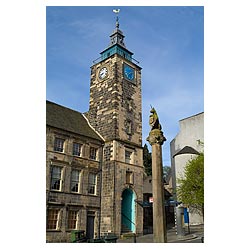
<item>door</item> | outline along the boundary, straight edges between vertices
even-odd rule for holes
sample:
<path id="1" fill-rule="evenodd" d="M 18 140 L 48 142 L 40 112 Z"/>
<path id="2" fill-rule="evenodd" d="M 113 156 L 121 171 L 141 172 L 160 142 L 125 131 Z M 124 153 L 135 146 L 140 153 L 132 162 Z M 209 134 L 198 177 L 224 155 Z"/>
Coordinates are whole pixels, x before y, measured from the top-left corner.
<path id="1" fill-rule="evenodd" d="M 135 193 L 130 189 L 125 189 L 122 194 L 122 233 L 127 232 L 135 232 Z"/>
<path id="2" fill-rule="evenodd" d="M 95 215 L 91 214 L 88 213 L 87 218 L 87 230 L 86 234 L 87 238 L 92 239 L 94 238 L 94 227 Z"/>

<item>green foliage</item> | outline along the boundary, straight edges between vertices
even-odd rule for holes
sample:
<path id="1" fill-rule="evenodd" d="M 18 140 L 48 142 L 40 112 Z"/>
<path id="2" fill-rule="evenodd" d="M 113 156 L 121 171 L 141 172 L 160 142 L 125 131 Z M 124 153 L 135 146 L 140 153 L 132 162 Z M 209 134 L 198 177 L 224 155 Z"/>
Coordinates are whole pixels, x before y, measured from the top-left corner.
<path id="1" fill-rule="evenodd" d="M 190 160 L 187 164 L 184 171 L 184 178 L 182 178 L 178 180 L 179 186 L 177 189 L 178 197 L 184 204 L 194 207 L 202 211 L 203 214 L 204 202 L 204 155 L 202 152 L 199 156 L 194 159 Z"/>
<path id="2" fill-rule="evenodd" d="M 152 155 L 149 151 L 147 145 L 145 144 L 143 148 L 143 162 L 145 169 L 145 171 L 148 176 L 152 175 Z"/>
<path id="3" fill-rule="evenodd" d="M 163 166 L 163 176 L 164 182 L 166 182 L 171 174 L 171 167 L 169 166 Z"/>

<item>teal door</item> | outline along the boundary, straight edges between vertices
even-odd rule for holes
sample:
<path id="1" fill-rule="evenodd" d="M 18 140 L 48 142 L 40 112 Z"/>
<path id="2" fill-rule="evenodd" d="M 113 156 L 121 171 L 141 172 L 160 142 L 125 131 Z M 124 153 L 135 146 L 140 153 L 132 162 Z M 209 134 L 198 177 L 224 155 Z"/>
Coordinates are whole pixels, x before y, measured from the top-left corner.
<path id="1" fill-rule="evenodd" d="M 135 193 L 130 189 L 125 189 L 122 194 L 122 230 L 124 231 L 128 230 L 127 231 L 135 232 L 136 229 L 135 224 Z"/>

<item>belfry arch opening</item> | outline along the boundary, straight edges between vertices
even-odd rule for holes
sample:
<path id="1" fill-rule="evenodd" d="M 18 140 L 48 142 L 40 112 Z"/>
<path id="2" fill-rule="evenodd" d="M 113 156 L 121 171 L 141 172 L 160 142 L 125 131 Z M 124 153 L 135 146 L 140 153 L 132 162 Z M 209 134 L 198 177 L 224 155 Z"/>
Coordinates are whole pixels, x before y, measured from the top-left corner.
<path id="1" fill-rule="evenodd" d="M 136 196 L 135 192 L 131 189 L 128 188 L 123 191 L 122 196 L 121 216 L 121 233 L 127 233 L 131 232 L 135 233 L 136 231 L 136 222 L 135 220 L 136 216 L 135 211 L 136 213 L 136 203 L 135 205 Z"/>

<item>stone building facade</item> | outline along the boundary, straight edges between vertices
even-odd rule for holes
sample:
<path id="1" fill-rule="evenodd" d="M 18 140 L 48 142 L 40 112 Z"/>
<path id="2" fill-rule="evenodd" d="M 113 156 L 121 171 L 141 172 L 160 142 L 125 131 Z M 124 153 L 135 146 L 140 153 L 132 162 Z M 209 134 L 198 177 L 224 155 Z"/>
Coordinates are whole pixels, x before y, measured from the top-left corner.
<path id="1" fill-rule="evenodd" d="M 47 156 L 46 160 L 47 174 L 46 192 L 47 216 L 47 241 L 58 242 L 69 241 L 70 233 L 73 229 L 84 229 L 89 238 L 95 238 L 111 232 L 119 236 L 127 232 L 132 232 L 138 235 L 143 234 L 143 209 L 138 202 L 143 200 L 143 176 L 142 119 L 141 88 L 141 69 L 133 58 L 133 53 L 126 48 L 124 41 L 124 37 L 117 20 L 116 27 L 110 37 L 110 45 L 101 53 L 101 57 L 91 66 L 90 92 L 89 111 L 83 114 L 47 101 Z"/>
<path id="2" fill-rule="evenodd" d="M 84 230 L 89 238 L 99 237 L 100 231 L 100 218 L 101 176 L 101 161 L 103 146 L 103 140 L 89 125 L 87 121 L 81 113 L 74 111 L 51 102 L 47 101 L 46 109 L 47 113 L 46 122 L 47 123 L 46 130 L 47 143 L 46 148 L 46 189 L 47 225 L 46 240 L 49 242 L 70 242 L 70 232 L 73 230 Z"/>
<path id="3" fill-rule="evenodd" d="M 186 165 L 188 161 L 197 156 L 199 152 L 203 152 L 204 148 L 204 112 L 197 114 L 190 117 L 185 118 L 179 121 L 180 127 L 180 131 L 174 139 L 170 142 L 171 164 L 173 192 L 175 199 L 179 200 L 178 199 L 178 194 L 175 190 L 178 185 L 177 180 L 178 178 L 182 178 L 184 175 L 184 170 Z M 189 218 L 190 224 L 203 224 L 203 219 L 200 213 L 198 213 L 190 208 L 189 211 Z"/>

